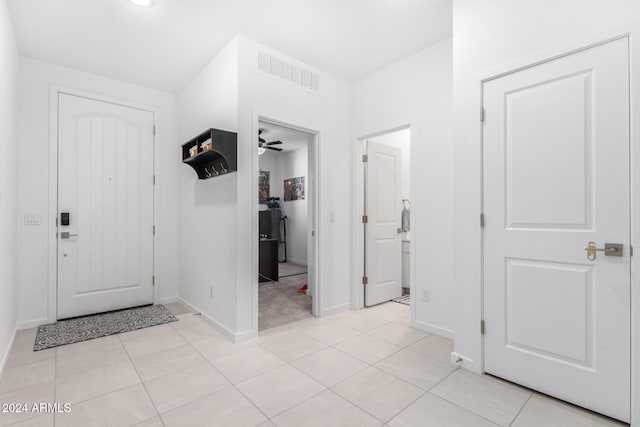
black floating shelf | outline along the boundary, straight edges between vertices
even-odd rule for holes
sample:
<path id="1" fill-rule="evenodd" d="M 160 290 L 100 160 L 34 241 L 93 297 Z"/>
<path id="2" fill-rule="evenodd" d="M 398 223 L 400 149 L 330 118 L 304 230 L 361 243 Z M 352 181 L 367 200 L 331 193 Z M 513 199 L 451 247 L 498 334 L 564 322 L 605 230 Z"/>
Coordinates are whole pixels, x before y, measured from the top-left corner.
<path id="1" fill-rule="evenodd" d="M 237 171 L 237 133 L 211 128 L 182 145 L 182 162 L 192 167 L 196 172 L 199 179 L 207 179 Z"/>

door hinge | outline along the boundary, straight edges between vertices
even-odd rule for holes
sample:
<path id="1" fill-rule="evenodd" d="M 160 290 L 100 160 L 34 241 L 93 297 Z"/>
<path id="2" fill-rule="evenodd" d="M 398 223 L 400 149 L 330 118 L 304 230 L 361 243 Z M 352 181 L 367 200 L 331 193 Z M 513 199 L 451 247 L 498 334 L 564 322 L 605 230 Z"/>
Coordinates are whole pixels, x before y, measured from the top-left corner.
<path id="1" fill-rule="evenodd" d="M 363 215 L 362 218 L 362 223 L 366 224 L 367 222 L 368 224 L 368 217 L 367 215 Z"/>
<path id="2" fill-rule="evenodd" d="M 364 163 L 368 163 L 368 156 L 367 154 L 363 154 L 362 157 L 362 162 Z"/>
<path id="3" fill-rule="evenodd" d="M 485 224 L 485 218 L 484 213 L 480 213 L 480 227 L 483 228 L 484 228 Z"/>
<path id="4" fill-rule="evenodd" d="M 362 283 L 363 285 L 367 285 L 368 283 L 368 278 L 367 276 L 363 276 L 362 279 Z"/>
<path id="5" fill-rule="evenodd" d="M 480 110 L 480 121 L 483 122 L 485 121 L 485 111 L 483 107 Z"/>
<path id="6" fill-rule="evenodd" d="M 630 255 L 632 258 L 633 254 L 633 247 L 634 246 L 630 245 Z"/>
<path id="7" fill-rule="evenodd" d="M 153 229 L 153 235 L 157 234 L 156 233 L 156 227 L 154 224 Z"/>
<path id="8" fill-rule="evenodd" d="M 153 125 L 153 134 L 155 137 L 156 133 L 156 125 Z"/>
<path id="9" fill-rule="evenodd" d="M 152 276 L 152 285 L 155 286 L 155 276 L 156 275 Z"/>
<path id="10" fill-rule="evenodd" d="M 484 335 L 485 333 L 485 321 L 483 320 L 481 320 L 480 327 L 481 334 Z"/>
<path id="11" fill-rule="evenodd" d="M 156 185 L 156 177 L 157 176 L 153 175 L 153 185 Z"/>

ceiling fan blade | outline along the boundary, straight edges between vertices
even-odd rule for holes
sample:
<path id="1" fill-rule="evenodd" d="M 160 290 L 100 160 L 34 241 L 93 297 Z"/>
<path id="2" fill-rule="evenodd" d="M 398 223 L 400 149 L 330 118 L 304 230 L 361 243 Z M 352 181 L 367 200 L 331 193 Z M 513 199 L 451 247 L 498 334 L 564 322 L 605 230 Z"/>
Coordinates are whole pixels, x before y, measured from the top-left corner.
<path id="1" fill-rule="evenodd" d="M 277 148 L 269 146 L 267 146 L 263 147 L 270 150 L 279 151 L 283 151 L 283 149 L 279 148 Z"/>
<path id="2" fill-rule="evenodd" d="M 259 137 L 259 142 L 260 144 L 264 144 L 266 142 L 263 138 Z"/>
<path id="3" fill-rule="evenodd" d="M 282 144 L 282 141 L 277 140 L 279 141 L 274 141 L 266 142 L 265 146 L 266 145 L 277 145 Z"/>

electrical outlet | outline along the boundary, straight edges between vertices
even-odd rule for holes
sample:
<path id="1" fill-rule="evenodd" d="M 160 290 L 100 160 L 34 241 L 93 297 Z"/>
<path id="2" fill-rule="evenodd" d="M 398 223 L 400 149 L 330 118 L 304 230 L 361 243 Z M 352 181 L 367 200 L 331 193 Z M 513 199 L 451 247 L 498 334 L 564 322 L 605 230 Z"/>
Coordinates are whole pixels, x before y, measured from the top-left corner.
<path id="1" fill-rule="evenodd" d="M 423 291 L 422 298 L 423 302 L 430 302 L 430 290 L 428 289 Z"/>

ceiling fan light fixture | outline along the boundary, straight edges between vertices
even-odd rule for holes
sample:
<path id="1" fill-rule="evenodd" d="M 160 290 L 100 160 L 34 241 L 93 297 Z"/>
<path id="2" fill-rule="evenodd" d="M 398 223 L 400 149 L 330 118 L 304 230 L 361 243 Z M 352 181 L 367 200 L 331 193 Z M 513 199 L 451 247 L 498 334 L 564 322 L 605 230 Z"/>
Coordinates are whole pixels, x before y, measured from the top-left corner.
<path id="1" fill-rule="evenodd" d="M 145 7 L 150 7 L 154 5 L 155 0 L 128 0 L 132 3 L 138 6 Z"/>
<path id="2" fill-rule="evenodd" d="M 266 149 L 262 147 L 258 147 L 258 155 L 261 155 L 265 153 L 266 151 Z"/>

